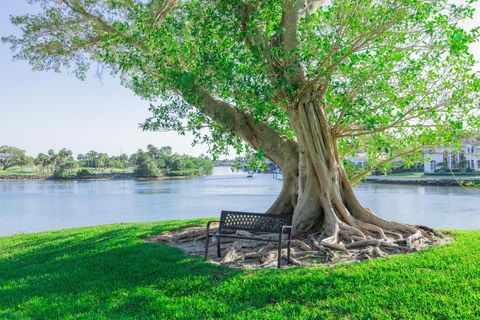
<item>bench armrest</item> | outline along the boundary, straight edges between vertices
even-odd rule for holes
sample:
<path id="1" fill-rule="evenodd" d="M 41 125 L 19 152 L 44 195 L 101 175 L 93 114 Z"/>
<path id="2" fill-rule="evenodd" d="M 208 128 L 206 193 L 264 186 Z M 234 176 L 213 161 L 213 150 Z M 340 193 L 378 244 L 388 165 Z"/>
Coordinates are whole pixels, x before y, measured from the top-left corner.
<path id="1" fill-rule="evenodd" d="M 219 220 L 216 220 L 212 221 L 208 221 L 207 226 L 207 234 L 209 234 L 210 226 L 212 223 L 221 223 L 221 221 Z"/>
<path id="2" fill-rule="evenodd" d="M 293 228 L 293 226 L 284 225 L 283 227 L 282 225 L 281 232 L 283 234 L 285 229 L 290 229 L 290 233 Z"/>

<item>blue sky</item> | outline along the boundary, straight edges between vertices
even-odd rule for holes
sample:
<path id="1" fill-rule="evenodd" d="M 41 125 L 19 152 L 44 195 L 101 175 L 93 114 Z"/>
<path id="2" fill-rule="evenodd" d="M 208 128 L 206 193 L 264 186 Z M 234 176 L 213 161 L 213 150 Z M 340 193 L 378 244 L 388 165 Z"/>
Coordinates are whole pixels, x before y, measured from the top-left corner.
<path id="1" fill-rule="evenodd" d="M 180 136 L 172 132 L 143 132 L 137 125 L 149 116 L 148 108 L 149 103 L 136 96 L 128 89 L 121 86 L 118 80 L 106 74 L 100 80 L 92 75 L 85 81 L 80 81 L 71 74 L 50 72 L 34 72 L 25 61 L 12 61 L 12 54 L 7 44 L 0 43 L 0 145 L 13 145 L 27 150 L 28 154 L 34 155 L 52 148 L 57 150 L 63 147 L 69 148 L 75 153 L 82 153 L 93 150 L 115 154 L 122 152 L 131 153 L 150 144 L 160 146 L 171 145 L 176 152 L 197 155 L 208 152 L 206 146 L 191 147 L 192 136 Z M 2 0 L 0 14 L 0 37 L 19 32 L 9 21 L 9 15 L 31 12 L 33 8 L 24 0 Z"/>
<path id="2" fill-rule="evenodd" d="M 36 72 L 24 61 L 12 61 L 12 54 L 6 44 L 0 43 L 0 145 L 13 145 L 27 150 L 27 154 L 34 155 L 52 148 L 56 150 L 65 147 L 76 153 L 82 153 L 92 150 L 114 154 L 135 152 L 138 148 L 145 148 L 147 144 L 153 144 L 158 146 L 171 145 L 176 152 L 197 155 L 208 152 L 206 146 L 191 147 L 192 136 L 180 136 L 172 132 L 143 132 L 137 125 L 149 116 L 148 108 L 149 103 L 138 98 L 128 89 L 121 86 L 118 80 L 105 74 L 101 81 L 93 76 L 82 82 L 69 73 Z M 2 0 L 0 15 L 0 37 L 19 32 L 9 21 L 9 15 L 28 13 L 35 9 L 24 0 Z M 480 43 L 473 48 L 479 61 L 480 59 Z M 477 10 L 475 20 L 480 24 L 480 10 Z M 471 21 L 466 26 L 473 26 L 475 22 Z M 464 2 L 457 0 L 456 3 Z"/>

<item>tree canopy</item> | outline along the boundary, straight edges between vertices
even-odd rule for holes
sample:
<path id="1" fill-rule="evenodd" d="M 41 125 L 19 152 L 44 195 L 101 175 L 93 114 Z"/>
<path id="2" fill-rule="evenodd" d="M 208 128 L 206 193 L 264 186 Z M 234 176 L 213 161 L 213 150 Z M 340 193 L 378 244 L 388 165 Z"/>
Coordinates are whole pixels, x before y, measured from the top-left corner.
<path id="1" fill-rule="evenodd" d="M 328 105 L 325 110 L 335 136 L 340 138 L 339 150 L 344 156 L 360 149 L 367 151 L 370 159 L 368 168 L 373 168 L 388 159 L 420 150 L 420 145 L 454 141 L 466 130 L 478 125 L 478 77 L 473 69 L 475 61 L 467 46 L 478 39 L 478 29 L 464 30 L 459 22 L 473 15 L 472 0 L 461 6 L 452 5 L 445 1 L 335 1 L 320 5 L 320 1 L 305 1 L 311 13 L 303 12 L 295 26 L 298 37 L 290 40 L 286 14 L 289 3 L 295 6 L 295 1 L 127 1 L 38 1 L 44 10 L 41 14 L 12 17 L 12 22 L 22 28 L 22 36 L 5 38 L 16 52 L 16 58 L 29 60 L 36 70 L 70 68 L 83 79 L 92 61 L 108 67 L 139 95 L 152 100 L 163 99 L 160 106 L 150 106 L 153 116 L 146 121 L 144 129 L 174 129 L 181 133 L 193 130 L 198 141 L 211 143 L 212 153 L 224 152 L 228 144 L 244 151 L 234 117 L 225 110 L 245 116 L 293 139 L 295 135 L 288 120 L 287 105 L 295 102 L 306 88 L 310 87 L 319 92 Z M 297 68 L 302 68 L 302 81 L 297 80 Z M 257 151 L 263 147 L 248 141 Z"/>
<path id="2" fill-rule="evenodd" d="M 29 158 L 25 155 L 25 151 L 19 148 L 11 146 L 5 146 L 0 146 L 0 166 L 2 170 L 6 170 L 14 166 L 22 166 L 29 162 Z"/>

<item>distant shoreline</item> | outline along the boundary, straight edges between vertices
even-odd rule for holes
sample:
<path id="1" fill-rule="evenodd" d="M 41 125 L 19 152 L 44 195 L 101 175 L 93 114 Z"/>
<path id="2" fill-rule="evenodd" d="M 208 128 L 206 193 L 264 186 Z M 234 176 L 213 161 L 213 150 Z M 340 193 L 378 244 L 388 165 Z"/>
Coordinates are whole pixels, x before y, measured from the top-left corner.
<path id="1" fill-rule="evenodd" d="M 133 173 L 105 173 L 103 174 L 98 174 L 85 176 L 64 178 L 56 178 L 52 176 L 30 175 L 0 175 L 0 182 L 8 182 L 31 181 L 49 180 L 56 181 L 74 181 L 76 180 L 89 181 L 116 180 L 156 180 L 179 179 L 183 179 L 206 176 L 204 175 L 196 175 L 174 176 L 165 176 L 146 178 L 139 177 L 135 177 Z"/>
<path id="2" fill-rule="evenodd" d="M 104 173 L 102 174 L 98 174 L 85 176 L 65 178 L 56 178 L 52 176 L 36 175 L 0 175 L 0 182 L 43 181 L 49 180 L 54 181 L 98 181 L 121 180 L 163 180 L 186 179 L 205 176 L 207 175 L 164 176 L 148 178 L 135 177 L 133 173 Z M 385 176 L 370 176 L 366 178 L 366 183 L 396 184 L 403 185 L 445 186 L 463 186 L 480 185 L 480 177 L 433 177 L 424 177 L 420 178 L 410 177 L 392 176 L 389 175 Z"/>
<path id="3" fill-rule="evenodd" d="M 418 178 L 412 177 L 390 176 L 370 176 L 366 178 L 366 182 L 371 183 L 397 184 L 410 185 L 416 185 L 439 186 L 465 186 L 476 185 L 480 184 L 480 177 L 460 177 L 456 178 L 452 176 L 453 177 L 426 177 Z"/>

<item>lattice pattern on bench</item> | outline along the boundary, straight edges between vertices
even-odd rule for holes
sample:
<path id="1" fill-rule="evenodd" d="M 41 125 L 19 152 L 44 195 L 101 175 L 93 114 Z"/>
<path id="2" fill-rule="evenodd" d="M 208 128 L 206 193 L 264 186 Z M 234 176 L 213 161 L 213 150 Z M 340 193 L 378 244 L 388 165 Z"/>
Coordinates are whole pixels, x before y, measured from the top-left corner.
<path id="1" fill-rule="evenodd" d="M 292 215 L 276 215 L 253 213 L 244 212 L 222 211 L 221 215 L 220 232 L 222 229 L 241 230 L 250 231 L 279 233 L 284 225 L 291 225 L 292 221 Z"/>

